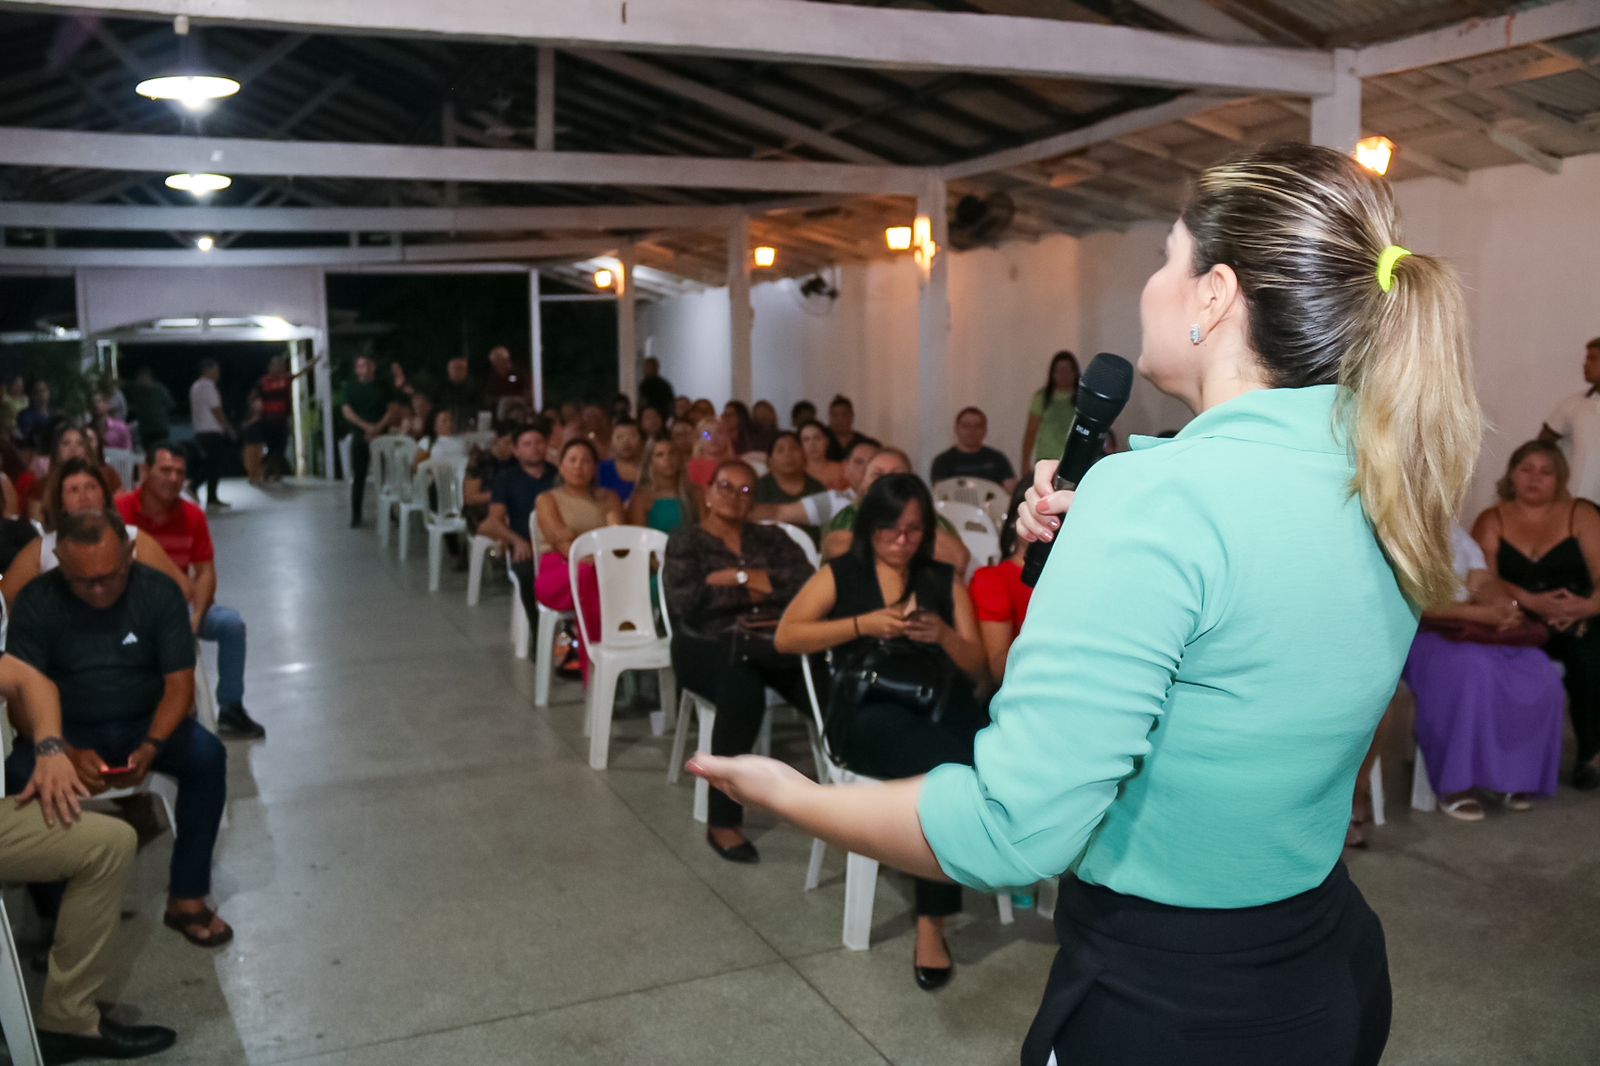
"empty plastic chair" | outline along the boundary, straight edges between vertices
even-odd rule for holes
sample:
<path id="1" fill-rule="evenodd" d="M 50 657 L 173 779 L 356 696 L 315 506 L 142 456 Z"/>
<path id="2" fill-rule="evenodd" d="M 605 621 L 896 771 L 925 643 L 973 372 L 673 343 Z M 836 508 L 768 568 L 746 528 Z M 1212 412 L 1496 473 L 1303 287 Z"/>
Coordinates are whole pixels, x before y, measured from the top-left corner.
<path id="1" fill-rule="evenodd" d="M 379 486 L 377 495 L 378 537 L 380 549 L 387 550 L 393 510 L 411 497 L 413 481 L 413 469 L 416 459 L 417 443 L 409 437 L 392 435 L 377 438 L 372 443 L 373 462 L 379 473 Z"/>
<path id="2" fill-rule="evenodd" d="M 631 526 L 616 526 L 592 530 L 577 538 L 568 553 L 569 574 L 574 595 L 578 593 L 580 568 L 585 561 L 593 559 L 600 596 L 600 632 L 591 634 L 581 609 L 578 618 L 584 651 L 592 664 L 587 718 L 590 740 L 590 766 L 597 770 L 606 769 L 617 681 L 628 670 L 655 670 L 660 678 L 661 710 L 670 714 L 676 693 L 670 658 L 671 620 L 662 612 L 665 635 L 657 635 L 655 607 L 651 595 L 651 576 L 664 562 L 667 535 L 657 530 Z"/>
<path id="3" fill-rule="evenodd" d="M 433 493 L 424 492 L 424 525 L 428 538 L 429 592 L 436 592 L 440 586 L 445 535 L 464 534 L 468 525 L 462 512 L 465 463 L 455 461 L 436 460 L 423 465 L 431 468 Z M 405 558 L 404 528 L 402 534 L 401 558 Z"/>

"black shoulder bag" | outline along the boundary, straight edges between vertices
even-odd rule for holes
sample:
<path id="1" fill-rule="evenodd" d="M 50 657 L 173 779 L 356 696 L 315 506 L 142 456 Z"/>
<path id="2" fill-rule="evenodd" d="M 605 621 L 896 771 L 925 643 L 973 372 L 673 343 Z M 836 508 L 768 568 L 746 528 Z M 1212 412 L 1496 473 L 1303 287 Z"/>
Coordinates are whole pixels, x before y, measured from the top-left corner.
<path id="1" fill-rule="evenodd" d="M 881 702 L 900 706 L 916 715 L 938 723 L 948 707 L 959 672 L 942 649 L 902 637 L 888 640 L 863 638 L 841 655 L 835 652 L 836 664 L 824 722 L 826 747 L 837 763 L 853 769 L 844 757 L 845 744 L 860 708 Z"/>

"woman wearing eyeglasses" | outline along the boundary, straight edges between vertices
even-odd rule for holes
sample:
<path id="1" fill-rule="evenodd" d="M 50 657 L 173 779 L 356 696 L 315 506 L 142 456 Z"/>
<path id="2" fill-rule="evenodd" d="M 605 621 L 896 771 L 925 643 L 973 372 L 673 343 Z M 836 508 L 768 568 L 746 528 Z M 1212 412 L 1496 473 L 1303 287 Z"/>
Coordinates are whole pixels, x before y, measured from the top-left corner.
<path id="1" fill-rule="evenodd" d="M 854 708 L 848 728 L 835 735 L 837 700 L 829 709 L 830 747 L 846 767 L 871 777 L 889 779 L 916 777 L 944 763 L 972 764 L 974 735 L 986 723 L 973 689 L 986 678 L 986 659 L 971 601 L 954 568 L 934 560 L 935 514 L 928 490 L 914 474 L 888 474 L 876 480 L 858 506 L 850 551 L 827 562 L 796 596 L 780 623 L 775 644 L 784 653 L 811 654 L 834 650 L 835 670 L 845 670 L 876 642 L 913 642 L 926 654 L 927 682 L 948 695 L 936 714 L 868 695 Z M 917 879 L 914 973 L 918 986 L 931 992 L 947 983 L 954 968 L 943 933 L 945 918 L 961 909 L 961 887 L 953 883 Z"/>
<path id="2" fill-rule="evenodd" d="M 771 644 L 772 622 L 812 573 L 804 553 L 780 527 L 747 522 L 757 475 L 742 459 L 720 463 L 712 476 L 701 524 L 682 527 L 669 537 L 665 557 L 665 597 L 673 629 L 671 656 L 675 675 L 685 688 L 714 702 L 717 713 L 710 747 L 715 754 L 745 754 L 751 751 L 766 712 L 765 689 L 774 688 L 796 708 L 809 706 L 797 658 L 777 655 Z M 760 856 L 741 831 L 743 807 L 721 791 L 711 792 L 707 840 L 720 857 L 733 862 L 754 863 Z"/>

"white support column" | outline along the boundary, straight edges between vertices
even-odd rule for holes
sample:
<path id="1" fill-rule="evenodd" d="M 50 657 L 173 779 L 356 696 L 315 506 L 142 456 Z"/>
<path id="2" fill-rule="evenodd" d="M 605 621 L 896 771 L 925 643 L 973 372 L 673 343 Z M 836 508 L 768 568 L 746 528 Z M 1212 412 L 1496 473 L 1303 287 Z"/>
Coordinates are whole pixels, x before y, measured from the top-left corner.
<path id="1" fill-rule="evenodd" d="M 1312 98 L 1310 138 L 1312 143 L 1337 149 L 1352 154 L 1361 135 L 1362 82 L 1356 68 L 1357 52 L 1352 49 L 1336 49 L 1335 53 L 1333 92 Z"/>
<path id="2" fill-rule="evenodd" d="M 311 324 L 317 331 L 313 344 L 317 364 L 314 372 L 315 394 L 320 410 L 324 451 L 324 475 L 327 480 L 335 480 L 336 447 L 335 424 L 339 417 L 334 404 L 330 365 L 331 361 L 327 301 L 327 279 L 325 270 L 317 268 L 314 272 L 315 290 L 315 319 Z M 343 471 L 344 477 L 348 479 L 351 472 Z"/>
<path id="3" fill-rule="evenodd" d="M 528 273 L 529 278 L 530 328 L 530 367 L 533 403 L 533 411 L 536 415 L 543 410 L 543 399 L 544 395 L 542 366 L 543 358 L 542 329 L 542 308 L 540 274 L 537 269 L 530 269 Z"/>
<path id="4" fill-rule="evenodd" d="M 727 271 L 730 313 L 730 398 L 749 403 L 753 397 L 752 345 L 753 309 L 751 302 L 749 230 L 748 217 L 742 214 L 729 223 L 727 234 Z"/>
<path id="5" fill-rule="evenodd" d="M 930 218 L 932 240 L 937 244 L 937 252 L 921 280 L 919 306 L 919 390 L 918 453 L 913 456 L 915 468 L 919 473 L 926 470 L 933 456 L 948 445 L 949 427 L 953 414 L 951 398 L 950 335 L 951 329 L 948 278 L 949 269 L 947 187 L 943 177 L 932 176 L 917 200 L 917 215 Z"/>
<path id="6" fill-rule="evenodd" d="M 634 398 L 637 393 L 638 364 L 636 332 L 637 324 L 636 313 L 637 305 L 634 275 L 637 252 L 631 243 L 621 247 L 618 257 L 621 265 L 615 280 L 617 295 L 618 331 L 618 392 Z"/>
<path id="7" fill-rule="evenodd" d="M 555 117 L 556 55 L 553 47 L 539 47 L 537 55 L 535 117 L 535 149 L 541 151 L 553 151 L 555 140 Z"/>

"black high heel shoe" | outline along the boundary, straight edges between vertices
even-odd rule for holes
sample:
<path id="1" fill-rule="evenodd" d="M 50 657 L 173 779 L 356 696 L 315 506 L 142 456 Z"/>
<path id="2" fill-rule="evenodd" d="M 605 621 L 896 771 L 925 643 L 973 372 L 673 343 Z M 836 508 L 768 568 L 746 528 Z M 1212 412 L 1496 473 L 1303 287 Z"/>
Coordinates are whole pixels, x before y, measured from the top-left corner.
<path id="1" fill-rule="evenodd" d="M 953 960 L 951 965 L 947 967 L 926 967 L 915 964 L 915 947 L 913 957 L 913 970 L 916 983 L 922 990 L 932 992 L 944 987 L 951 979 L 954 969 Z M 941 934 L 941 941 L 944 945 L 947 955 L 949 952 L 948 945 Z"/>
<path id="2" fill-rule="evenodd" d="M 706 835 L 706 840 L 719 857 L 727 861 L 738 863 L 751 864 L 759 862 L 759 854 L 753 844 L 747 840 L 732 847 L 723 847 L 716 842 L 709 829 Z"/>

